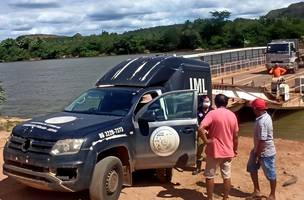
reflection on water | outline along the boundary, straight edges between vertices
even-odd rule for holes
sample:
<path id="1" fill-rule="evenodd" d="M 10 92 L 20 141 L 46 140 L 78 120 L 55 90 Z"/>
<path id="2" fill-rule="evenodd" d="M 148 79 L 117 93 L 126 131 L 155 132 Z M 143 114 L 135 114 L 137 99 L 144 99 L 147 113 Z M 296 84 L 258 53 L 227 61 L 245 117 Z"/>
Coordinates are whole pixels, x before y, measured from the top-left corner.
<path id="1" fill-rule="evenodd" d="M 131 56 L 113 56 L 93 58 L 68 59 L 60 60 L 49 60 L 30 62 L 0 63 L 0 78 L 1 84 L 6 93 L 7 102 L 0 106 L 0 114 L 2 115 L 26 117 L 32 117 L 48 113 L 62 110 L 73 99 L 86 90 L 95 86 L 96 81 L 110 68 L 114 66 L 123 60 L 131 57 L 135 57 L 136 55 Z"/>
<path id="2" fill-rule="evenodd" d="M 304 110 L 271 110 L 267 111 L 269 112 L 273 119 L 274 135 L 275 138 L 280 138 L 289 139 L 300 140 L 304 141 Z M 240 125 L 240 135 L 245 136 L 251 136 L 252 134 L 255 117 L 251 108 L 244 108 L 238 112 L 237 115 L 239 119 Z"/>

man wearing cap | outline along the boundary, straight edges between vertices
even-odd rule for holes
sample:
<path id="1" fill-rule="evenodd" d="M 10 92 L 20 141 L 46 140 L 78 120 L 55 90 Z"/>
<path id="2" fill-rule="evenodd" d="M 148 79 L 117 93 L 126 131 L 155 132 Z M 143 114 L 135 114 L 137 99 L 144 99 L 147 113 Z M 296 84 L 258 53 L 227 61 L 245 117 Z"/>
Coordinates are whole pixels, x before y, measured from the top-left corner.
<path id="1" fill-rule="evenodd" d="M 209 111 L 213 110 L 211 106 L 211 102 L 208 96 L 206 95 L 202 95 L 199 99 L 198 109 L 197 114 L 198 120 L 198 124 L 202 123 L 201 122 L 205 117 Z M 197 161 L 196 162 L 196 168 L 192 173 L 192 175 L 196 175 L 200 173 L 201 171 L 201 167 L 203 159 L 204 159 L 203 154 L 205 144 L 202 139 L 203 138 L 197 137 L 197 152 L 196 157 Z"/>
<path id="2" fill-rule="evenodd" d="M 258 170 L 261 166 L 263 170 L 266 177 L 269 181 L 271 190 L 268 200 L 275 200 L 276 180 L 275 157 L 276 153 L 275 146 L 273 140 L 273 126 L 271 117 L 266 111 L 267 107 L 265 101 L 261 99 L 256 99 L 250 103 L 256 116 L 253 135 L 254 143 L 254 147 L 251 152 L 249 158 L 247 165 L 247 171 L 250 173 L 254 188 L 253 197 L 257 197 L 260 196 L 260 190 L 258 178 Z"/>
<path id="3" fill-rule="evenodd" d="M 198 129 L 198 134 L 203 140 L 206 144 L 206 164 L 204 174 L 205 178 L 206 176 L 207 198 L 209 200 L 213 200 L 214 179 L 215 173 L 218 166 L 220 166 L 221 174 L 223 179 L 224 185 L 224 192 L 223 200 L 227 200 L 229 196 L 229 193 L 231 185 L 231 166 L 232 158 L 237 155 L 238 141 L 238 131 L 239 131 L 237 119 L 234 113 L 227 109 L 226 108 L 228 101 L 228 97 L 222 94 L 217 94 L 214 101 L 217 109 L 210 111 L 203 120 L 200 125 Z"/>

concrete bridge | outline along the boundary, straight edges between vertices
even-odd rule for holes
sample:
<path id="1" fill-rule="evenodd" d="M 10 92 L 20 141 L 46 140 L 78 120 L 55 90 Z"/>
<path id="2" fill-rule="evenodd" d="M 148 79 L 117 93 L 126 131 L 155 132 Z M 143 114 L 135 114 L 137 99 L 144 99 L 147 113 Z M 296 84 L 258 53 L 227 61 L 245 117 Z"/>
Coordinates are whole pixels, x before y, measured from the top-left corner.
<path id="1" fill-rule="evenodd" d="M 256 98 L 261 98 L 267 101 L 269 108 L 276 109 L 304 109 L 304 68 L 300 68 L 295 74 L 288 74 L 284 75 L 285 82 L 289 87 L 289 91 L 285 91 L 285 95 L 272 94 L 271 87 L 272 76 L 267 71 L 265 65 L 265 53 L 266 47 L 254 47 L 252 48 L 246 48 L 195 54 L 185 55 L 183 57 L 199 59 L 209 63 L 211 68 L 213 87 L 213 94 L 222 93 L 230 97 L 229 105 L 233 110 L 237 110 L 248 104 L 248 102 Z"/>

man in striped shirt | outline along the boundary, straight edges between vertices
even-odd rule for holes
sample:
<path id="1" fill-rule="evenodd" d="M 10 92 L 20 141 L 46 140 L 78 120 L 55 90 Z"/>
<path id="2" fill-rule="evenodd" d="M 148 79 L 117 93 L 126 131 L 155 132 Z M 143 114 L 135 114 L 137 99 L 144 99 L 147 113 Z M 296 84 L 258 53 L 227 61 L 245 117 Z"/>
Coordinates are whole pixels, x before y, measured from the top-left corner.
<path id="1" fill-rule="evenodd" d="M 247 170 L 250 174 L 253 182 L 254 187 L 254 191 L 252 195 L 256 197 L 260 196 L 260 189 L 258 179 L 258 170 L 261 166 L 267 179 L 269 180 L 270 184 L 271 191 L 268 200 L 275 200 L 276 180 L 275 157 L 276 153 L 275 146 L 273 140 L 273 126 L 271 117 L 266 111 L 267 107 L 265 101 L 261 99 L 255 99 L 251 104 L 251 105 L 256 116 L 256 119 L 254 127 L 254 136 L 253 134 L 254 142 L 254 147 L 250 154 L 250 156 L 247 165 Z"/>

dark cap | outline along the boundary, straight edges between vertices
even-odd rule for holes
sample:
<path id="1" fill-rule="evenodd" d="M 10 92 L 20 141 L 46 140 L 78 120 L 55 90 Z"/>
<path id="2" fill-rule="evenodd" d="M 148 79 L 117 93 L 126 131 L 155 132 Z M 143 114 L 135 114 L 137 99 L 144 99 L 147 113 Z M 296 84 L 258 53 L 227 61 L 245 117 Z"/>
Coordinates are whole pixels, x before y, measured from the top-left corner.
<path id="1" fill-rule="evenodd" d="M 200 97 L 200 101 L 203 102 L 209 102 L 210 100 L 208 96 L 207 95 L 203 95 Z"/>

